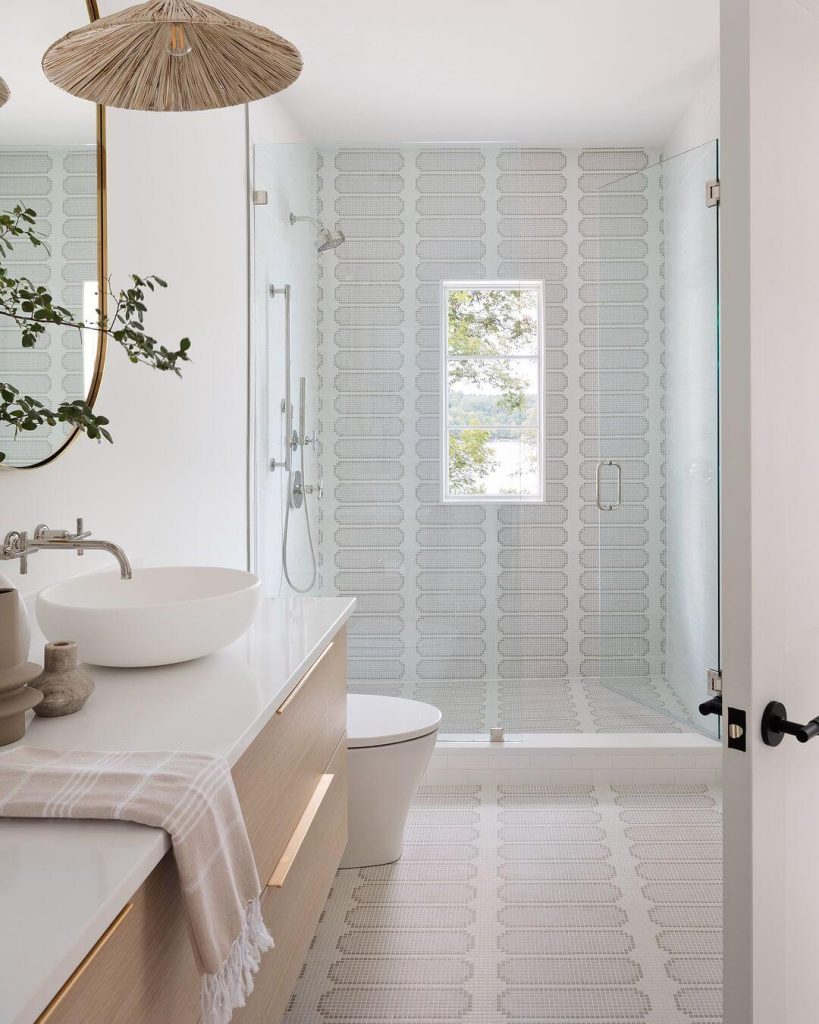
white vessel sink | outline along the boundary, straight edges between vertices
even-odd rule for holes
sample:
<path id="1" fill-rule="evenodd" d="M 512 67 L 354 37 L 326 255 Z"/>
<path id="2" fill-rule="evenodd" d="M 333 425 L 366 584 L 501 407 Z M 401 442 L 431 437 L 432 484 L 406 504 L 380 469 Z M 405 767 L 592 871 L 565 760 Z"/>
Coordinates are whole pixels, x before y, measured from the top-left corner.
<path id="1" fill-rule="evenodd" d="M 253 574 L 239 570 L 212 567 L 161 567 L 135 570 L 132 580 L 122 580 L 116 571 L 76 577 L 43 589 L 36 599 L 36 617 L 47 640 L 76 640 L 82 662 L 115 667 L 139 667 L 171 664 L 201 657 L 219 650 L 243 634 L 254 619 L 260 595 L 260 579 Z"/>

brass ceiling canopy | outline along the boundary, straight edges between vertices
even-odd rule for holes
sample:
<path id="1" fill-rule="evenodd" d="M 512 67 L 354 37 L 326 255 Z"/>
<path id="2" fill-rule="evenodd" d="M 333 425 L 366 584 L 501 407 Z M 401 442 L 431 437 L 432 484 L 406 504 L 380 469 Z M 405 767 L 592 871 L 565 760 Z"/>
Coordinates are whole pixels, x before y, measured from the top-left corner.
<path id="1" fill-rule="evenodd" d="M 10 91 L 8 85 L 1 76 L 0 79 L 0 108 L 10 99 Z"/>
<path id="2" fill-rule="evenodd" d="M 196 111 L 240 105 L 275 94 L 293 84 L 304 66 L 297 47 L 267 28 L 233 16 L 193 0 L 152 0 L 95 21 L 64 36 L 49 47 L 43 59 L 43 70 L 50 81 L 70 94 L 106 106 L 148 111 Z"/>

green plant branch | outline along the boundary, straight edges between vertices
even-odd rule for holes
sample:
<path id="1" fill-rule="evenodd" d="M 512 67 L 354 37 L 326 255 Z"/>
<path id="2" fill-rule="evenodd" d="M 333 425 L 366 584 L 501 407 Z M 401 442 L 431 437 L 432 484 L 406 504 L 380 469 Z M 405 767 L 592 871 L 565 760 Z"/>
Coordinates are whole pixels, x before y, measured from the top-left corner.
<path id="1" fill-rule="evenodd" d="M 180 364 L 189 361 L 190 339 L 182 338 L 176 349 L 169 349 L 146 331 L 144 320 L 147 310 L 147 293 L 167 288 L 167 282 L 155 275 L 145 276 L 131 275 L 131 286 L 114 293 L 110 281 L 105 281 L 105 295 L 113 303 L 113 313 L 107 317 L 97 308 L 95 323 L 79 322 L 68 308 L 55 304 L 47 288 L 35 285 L 27 277 L 14 277 L 0 262 L 0 317 L 11 319 L 19 331 L 23 349 L 32 349 L 52 325 L 76 330 L 82 334 L 89 331 L 119 344 L 131 362 L 181 376 Z M 0 423 L 12 425 L 15 434 L 61 423 L 68 424 L 95 440 L 112 442 L 113 438 L 107 429 L 108 419 L 95 413 L 84 400 L 67 401 L 52 409 L 8 383 L 0 381 Z M 18 203 L 12 211 L 0 212 L 0 260 L 8 256 L 17 240 L 25 239 L 35 247 L 47 247 L 36 227 L 36 212 Z M 0 450 L 0 464 L 7 456 Z"/>

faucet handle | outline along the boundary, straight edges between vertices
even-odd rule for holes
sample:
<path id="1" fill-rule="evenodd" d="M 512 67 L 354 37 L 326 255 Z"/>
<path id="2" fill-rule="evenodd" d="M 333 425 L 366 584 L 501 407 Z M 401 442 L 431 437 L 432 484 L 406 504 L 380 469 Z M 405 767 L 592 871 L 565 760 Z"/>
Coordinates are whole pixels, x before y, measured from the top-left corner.
<path id="1" fill-rule="evenodd" d="M 28 555 L 36 553 L 37 549 L 30 547 L 27 531 L 10 531 L 5 536 L 2 548 L 0 548 L 0 558 L 7 560 L 19 558 L 20 574 L 28 574 Z"/>
<path id="2" fill-rule="evenodd" d="M 316 485 L 305 485 L 303 488 L 304 493 L 309 494 L 315 493 L 318 499 L 323 499 L 324 487 L 323 477 L 321 477 Z"/>
<path id="3" fill-rule="evenodd" d="M 40 524 L 35 528 L 34 535 L 34 541 L 48 541 L 52 540 L 75 541 L 84 539 L 90 536 L 90 531 L 84 531 L 84 522 L 82 518 L 76 519 L 76 534 L 71 534 L 69 530 L 52 530 L 45 524 Z"/>

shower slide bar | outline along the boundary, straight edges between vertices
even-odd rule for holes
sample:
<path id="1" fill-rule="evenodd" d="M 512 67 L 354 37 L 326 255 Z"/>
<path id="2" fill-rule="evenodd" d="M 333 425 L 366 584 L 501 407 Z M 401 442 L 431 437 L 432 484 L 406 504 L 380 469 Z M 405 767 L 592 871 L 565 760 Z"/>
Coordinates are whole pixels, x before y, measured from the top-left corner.
<path id="1" fill-rule="evenodd" d="M 271 471 L 282 465 L 287 475 L 287 491 L 282 538 L 282 569 L 285 580 L 291 589 L 297 593 L 308 593 L 317 581 L 317 562 L 306 496 L 315 492 L 320 499 L 323 493 L 322 480 L 316 486 L 306 484 L 304 476 L 305 464 L 304 453 L 307 445 L 316 443 L 316 437 L 308 438 L 306 434 L 306 378 L 300 377 L 299 398 L 299 418 L 298 431 L 293 428 L 293 405 L 291 395 L 291 286 L 287 284 L 282 287 L 270 286 L 269 291 L 272 300 L 283 294 L 285 302 L 284 353 L 285 359 L 285 396 L 282 403 L 282 411 L 285 417 L 284 436 L 284 463 L 278 463 L 273 458 L 270 462 Z M 299 587 L 292 581 L 288 561 L 289 554 L 288 545 L 291 511 L 303 508 L 311 563 L 311 579 L 306 587 Z M 299 453 L 299 468 L 295 469 L 293 463 L 293 452 Z"/>

